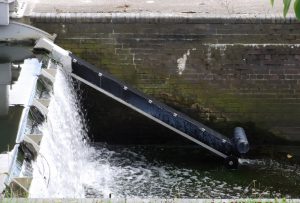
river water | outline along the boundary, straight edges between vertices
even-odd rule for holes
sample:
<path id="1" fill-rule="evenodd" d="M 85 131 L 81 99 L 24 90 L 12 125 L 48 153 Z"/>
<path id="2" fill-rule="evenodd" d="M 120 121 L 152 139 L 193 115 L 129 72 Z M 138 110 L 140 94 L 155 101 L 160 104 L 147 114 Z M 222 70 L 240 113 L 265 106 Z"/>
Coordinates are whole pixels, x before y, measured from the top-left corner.
<path id="1" fill-rule="evenodd" d="M 224 168 L 220 160 L 213 156 L 205 154 L 195 158 L 190 159 L 191 148 L 176 148 L 157 146 L 122 146 L 106 145 L 102 143 L 89 143 L 86 123 L 78 102 L 80 98 L 76 95 L 69 76 L 59 69 L 56 76 L 47 120 L 39 127 L 44 136 L 41 145 L 40 155 L 33 166 L 33 180 L 30 190 L 30 197 L 55 198 L 101 197 L 152 198 L 247 198 L 251 197 L 260 198 L 289 197 L 300 198 L 300 170 L 298 165 L 287 160 L 278 161 L 266 158 L 251 160 L 244 160 L 239 170 L 228 170 Z"/>

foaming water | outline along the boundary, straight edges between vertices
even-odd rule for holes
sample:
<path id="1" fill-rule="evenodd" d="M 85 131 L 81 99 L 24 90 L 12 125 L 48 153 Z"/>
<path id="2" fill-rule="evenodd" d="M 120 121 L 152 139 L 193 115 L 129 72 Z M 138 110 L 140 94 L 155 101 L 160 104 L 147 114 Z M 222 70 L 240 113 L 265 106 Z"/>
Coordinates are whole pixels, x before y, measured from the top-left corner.
<path id="1" fill-rule="evenodd" d="M 86 143 L 86 137 L 87 137 L 85 125 L 79 110 L 76 95 L 68 77 L 59 69 L 58 69 L 53 90 L 54 92 L 51 98 L 47 120 L 41 127 L 43 137 L 40 149 L 40 154 L 34 166 L 33 181 L 30 191 L 30 197 L 85 197 L 84 184 L 86 180 L 84 173 L 88 163 L 89 148 Z"/>
<path id="2" fill-rule="evenodd" d="M 275 174 L 279 174 L 283 177 L 289 178 L 291 177 L 295 177 L 298 182 L 300 179 L 300 167 L 298 164 L 294 163 L 293 164 L 291 163 L 281 162 L 271 159 L 244 159 L 240 161 L 241 166 L 254 167 L 257 169 L 263 170 L 264 171 L 268 171 L 271 173 Z"/>
<path id="3" fill-rule="evenodd" d="M 272 160 L 244 160 L 240 170 L 230 171 L 224 168 L 219 161 L 207 164 L 207 159 L 195 160 L 195 164 L 178 164 L 166 161 L 160 157 L 173 154 L 172 151 L 164 150 L 159 152 L 153 147 L 138 147 L 110 146 L 98 143 L 92 144 L 88 142 L 85 120 L 81 113 L 77 97 L 69 77 L 60 70 L 58 70 L 48 114 L 47 120 L 40 128 L 44 136 L 41 145 L 40 154 L 34 166 L 33 181 L 30 190 L 30 197 L 41 198 L 60 198 L 107 197 L 148 198 L 245 198 L 249 197 L 260 198 L 279 197 L 283 195 L 287 197 L 300 197 L 299 192 L 295 188 L 299 187 L 300 178 L 299 169 L 290 164 L 284 165 Z M 184 163 L 185 158 L 179 157 L 174 153 L 174 157 Z M 189 149 L 183 153 L 188 157 L 190 153 Z M 181 150 L 175 148 L 176 152 Z"/>
<path id="4" fill-rule="evenodd" d="M 292 175 L 290 165 L 286 167 L 278 162 L 269 160 L 252 160 L 248 163 L 244 162 L 239 170 L 230 171 L 221 166 L 219 162 L 215 163 L 207 163 L 205 159 L 200 161 L 195 166 L 174 164 L 154 158 L 149 160 L 149 151 L 151 156 L 152 151 L 154 151 L 153 147 L 136 147 L 108 146 L 96 144 L 94 147 L 96 153 L 93 159 L 101 165 L 106 163 L 113 176 L 107 185 L 113 197 L 121 197 L 134 198 L 138 197 L 147 198 L 252 198 L 257 198 L 292 197 L 299 197 L 299 193 L 296 188 L 298 187 L 300 176 L 296 174 Z M 103 197 L 98 195 L 101 191 L 101 187 L 91 184 L 86 197 Z M 94 176 L 96 182 L 101 182 L 105 174 L 99 173 Z"/>

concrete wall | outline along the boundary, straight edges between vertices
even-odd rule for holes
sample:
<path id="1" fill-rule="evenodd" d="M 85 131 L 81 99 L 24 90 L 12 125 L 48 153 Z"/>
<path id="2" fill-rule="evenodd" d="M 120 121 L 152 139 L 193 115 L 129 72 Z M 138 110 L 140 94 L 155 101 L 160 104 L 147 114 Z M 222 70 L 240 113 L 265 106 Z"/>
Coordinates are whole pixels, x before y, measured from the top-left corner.
<path id="1" fill-rule="evenodd" d="M 234 125 L 240 125 L 245 127 L 252 140 L 259 140 L 263 142 L 270 137 L 280 137 L 295 140 L 300 140 L 300 23 L 294 22 L 256 21 L 254 23 L 249 20 L 234 22 L 224 20 L 220 21 L 210 19 L 186 24 L 174 22 L 170 23 L 146 22 L 124 23 L 76 22 L 46 22 L 42 19 L 31 19 L 32 24 L 50 33 L 57 33 L 58 37 L 56 42 L 61 46 L 100 68 L 106 70 L 135 87 L 176 108 L 230 136 Z"/>

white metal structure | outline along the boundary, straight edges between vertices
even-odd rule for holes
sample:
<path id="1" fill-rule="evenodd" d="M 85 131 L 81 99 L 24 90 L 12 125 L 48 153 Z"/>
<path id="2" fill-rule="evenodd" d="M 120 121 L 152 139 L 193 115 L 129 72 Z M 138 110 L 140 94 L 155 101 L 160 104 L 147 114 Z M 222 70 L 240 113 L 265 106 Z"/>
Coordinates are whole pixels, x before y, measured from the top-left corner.
<path id="1" fill-rule="evenodd" d="M 0 26 L 3 25 L 8 25 L 9 23 L 9 17 L 10 7 L 13 7 L 10 5 L 14 4 L 15 0 L 0 0 Z"/>
<path id="2" fill-rule="evenodd" d="M 10 22 L 10 24 L 6 26 L 1 26 L 0 24 L 0 41 L 21 41 L 32 40 L 34 41 L 44 37 L 50 39 L 50 40 L 54 40 L 56 36 L 55 34 L 53 35 L 52 35 L 32 26 L 16 22 Z"/>

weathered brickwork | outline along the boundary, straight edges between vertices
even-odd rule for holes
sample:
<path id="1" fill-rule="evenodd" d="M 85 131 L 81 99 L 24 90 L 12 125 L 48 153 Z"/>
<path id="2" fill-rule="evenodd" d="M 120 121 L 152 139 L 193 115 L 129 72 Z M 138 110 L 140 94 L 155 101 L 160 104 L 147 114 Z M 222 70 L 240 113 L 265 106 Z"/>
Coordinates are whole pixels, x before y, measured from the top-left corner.
<path id="1" fill-rule="evenodd" d="M 41 20 L 36 21 L 32 20 L 33 25 L 50 33 L 57 33 L 58 37 L 56 42 L 61 46 L 100 68 L 108 71 L 114 75 L 146 93 L 150 94 L 197 119 L 201 120 L 227 134 L 231 134 L 233 126 L 238 124 L 246 127 L 254 140 L 265 135 L 274 135 L 300 141 L 300 23 L 229 23 L 215 23 L 206 22 L 190 24 L 170 23 L 97 23 L 93 22 L 77 23 L 66 22 L 62 23 L 57 22 L 45 23 Z"/>

